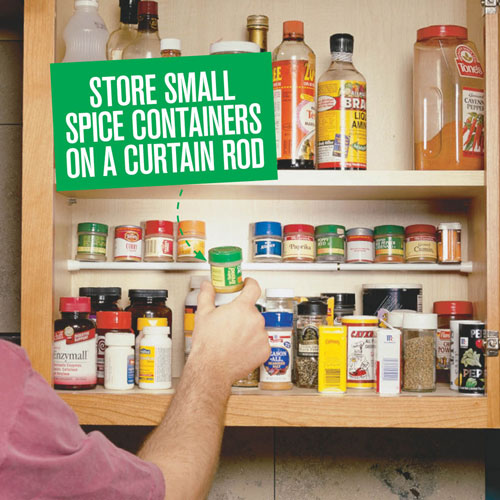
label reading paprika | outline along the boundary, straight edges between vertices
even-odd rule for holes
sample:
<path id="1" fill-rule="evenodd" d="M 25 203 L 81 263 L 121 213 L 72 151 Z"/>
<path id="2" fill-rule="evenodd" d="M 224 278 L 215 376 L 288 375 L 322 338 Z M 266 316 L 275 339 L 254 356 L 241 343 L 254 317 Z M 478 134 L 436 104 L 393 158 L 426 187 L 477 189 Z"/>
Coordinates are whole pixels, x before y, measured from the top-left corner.
<path id="1" fill-rule="evenodd" d="M 297 159 L 314 160 L 315 124 L 315 71 L 314 64 L 304 60 L 285 60 L 273 62 L 273 82 L 276 132 L 277 159 Z"/>
<path id="2" fill-rule="evenodd" d="M 290 260 L 314 260 L 315 243 L 313 237 L 289 236 L 284 237 L 284 258 Z"/>
<path id="3" fill-rule="evenodd" d="M 366 151 L 367 147 L 366 130 L 366 83 L 361 81 L 339 80 L 318 83 L 318 141 L 317 156 L 319 169 L 366 169 Z"/>

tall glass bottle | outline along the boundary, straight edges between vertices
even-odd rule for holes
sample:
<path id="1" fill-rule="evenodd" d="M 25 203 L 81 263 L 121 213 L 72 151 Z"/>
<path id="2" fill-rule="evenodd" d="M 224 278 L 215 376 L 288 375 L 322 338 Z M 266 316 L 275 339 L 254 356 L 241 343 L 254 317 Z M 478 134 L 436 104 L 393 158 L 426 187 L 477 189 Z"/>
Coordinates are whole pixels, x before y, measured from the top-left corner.
<path id="1" fill-rule="evenodd" d="M 158 3 L 155 1 L 145 0 L 141 0 L 138 5 L 138 33 L 136 38 L 131 44 L 127 46 L 123 52 L 123 59 L 160 58 L 160 40 L 158 32 Z"/>
<path id="2" fill-rule="evenodd" d="M 137 35 L 137 20 L 138 0 L 120 0 L 120 7 L 121 11 L 120 16 L 120 27 L 112 33 L 109 37 L 106 50 L 108 60 L 113 60 L 122 59 L 122 53 L 127 46 L 134 41 Z"/>
<path id="3" fill-rule="evenodd" d="M 362 74 L 356 70 L 352 62 L 354 40 L 351 34 L 335 34 L 330 37 L 330 46 L 332 62 L 329 68 L 320 78 L 318 84 L 318 97 L 317 142 L 316 155 L 318 169 L 353 170 L 365 170 L 367 141 L 366 128 L 366 81 Z"/>
<path id="4" fill-rule="evenodd" d="M 259 44 L 261 52 L 267 52 L 267 35 L 269 27 L 269 20 L 268 16 L 264 15 L 251 15 L 247 17 L 247 21 L 248 41 L 250 41 Z"/>
<path id="5" fill-rule="evenodd" d="M 315 122 L 315 55 L 309 46 L 304 43 L 304 24 L 300 21 L 285 21 L 283 25 L 283 42 L 273 51 L 273 81 L 278 169 L 314 169 Z"/>

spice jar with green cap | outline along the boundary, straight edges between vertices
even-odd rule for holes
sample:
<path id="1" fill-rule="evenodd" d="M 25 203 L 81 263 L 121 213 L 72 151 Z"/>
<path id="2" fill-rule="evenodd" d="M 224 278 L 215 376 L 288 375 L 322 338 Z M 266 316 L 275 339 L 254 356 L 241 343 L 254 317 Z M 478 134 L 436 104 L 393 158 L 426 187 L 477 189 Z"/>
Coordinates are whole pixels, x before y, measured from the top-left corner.
<path id="1" fill-rule="evenodd" d="M 329 224 L 327 225 L 320 225 L 315 228 L 316 250 L 316 260 L 322 262 L 344 262 L 345 258 L 345 226 Z"/>
<path id="2" fill-rule="evenodd" d="M 217 294 L 218 293 L 232 293 L 240 291 L 243 287 L 243 282 L 241 270 L 242 254 L 242 248 L 233 246 L 211 248 L 209 251 L 209 260 L 211 267 L 211 280 Z"/>
<path id="3" fill-rule="evenodd" d="M 77 229 L 78 235 L 76 259 L 80 261 L 106 261 L 106 253 L 108 229 L 108 225 L 92 222 L 78 223 Z"/>
<path id="4" fill-rule="evenodd" d="M 375 263 L 404 263 L 404 257 L 405 229 L 403 226 L 393 225 L 383 225 L 374 227 L 375 251 Z"/>

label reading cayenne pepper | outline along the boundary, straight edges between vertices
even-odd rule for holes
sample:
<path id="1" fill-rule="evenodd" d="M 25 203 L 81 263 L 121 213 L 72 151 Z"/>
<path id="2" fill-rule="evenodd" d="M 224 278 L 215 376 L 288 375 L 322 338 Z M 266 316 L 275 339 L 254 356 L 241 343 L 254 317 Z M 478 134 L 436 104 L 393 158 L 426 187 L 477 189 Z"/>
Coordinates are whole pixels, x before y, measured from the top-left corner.
<path id="1" fill-rule="evenodd" d="M 484 90 L 465 87 L 462 90 L 462 143 L 463 155 L 467 157 L 484 157 L 484 128 L 485 120 L 484 116 L 485 110 L 485 103 Z"/>
<path id="2" fill-rule="evenodd" d="M 375 375 L 375 339 L 374 334 L 375 326 L 371 327 L 355 326 L 347 326 L 347 333 L 348 350 L 347 361 L 347 387 L 370 388 L 375 387 L 376 378 Z"/>
<path id="3" fill-rule="evenodd" d="M 277 159 L 297 159 L 314 160 L 315 126 L 315 68 L 308 61 L 300 60 L 273 61 L 273 82 L 275 113 Z"/>
<path id="4" fill-rule="evenodd" d="M 318 146 L 317 150 L 318 168 L 333 169 L 366 169 L 366 150 L 367 146 L 366 131 L 366 83 L 359 81 L 336 80 L 334 81 L 320 82 L 318 86 Z"/>

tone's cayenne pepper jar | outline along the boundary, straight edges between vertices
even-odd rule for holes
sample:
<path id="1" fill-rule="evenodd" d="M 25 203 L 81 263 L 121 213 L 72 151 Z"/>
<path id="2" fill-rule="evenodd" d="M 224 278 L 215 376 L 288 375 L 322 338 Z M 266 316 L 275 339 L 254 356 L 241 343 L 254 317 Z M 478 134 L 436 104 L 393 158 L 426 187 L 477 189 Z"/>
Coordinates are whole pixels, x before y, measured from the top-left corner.
<path id="1" fill-rule="evenodd" d="M 405 230 L 403 226 L 391 225 L 382 225 L 374 228 L 375 246 L 375 263 L 404 263 L 404 252 Z"/>
<path id="2" fill-rule="evenodd" d="M 284 226 L 283 251 L 283 262 L 313 262 L 315 255 L 315 243 L 314 226 L 305 224 L 292 224 Z"/>
<path id="3" fill-rule="evenodd" d="M 406 262 L 411 263 L 415 262 L 428 263 L 435 263 L 437 260 L 436 227 L 432 225 L 422 224 L 413 225 L 407 226 L 405 232 L 406 236 L 405 245 L 405 250 Z"/>

